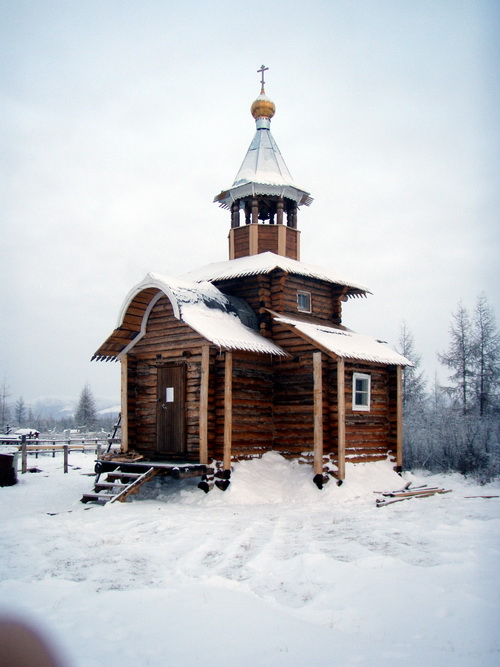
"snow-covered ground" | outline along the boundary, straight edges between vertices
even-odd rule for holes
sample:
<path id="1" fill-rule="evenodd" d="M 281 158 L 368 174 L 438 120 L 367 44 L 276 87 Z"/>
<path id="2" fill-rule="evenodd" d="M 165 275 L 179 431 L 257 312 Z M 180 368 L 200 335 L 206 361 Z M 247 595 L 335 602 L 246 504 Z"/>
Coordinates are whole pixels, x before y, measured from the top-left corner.
<path id="1" fill-rule="evenodd" d="M 61 457 L 45 456 L 29 462 L 43 471 L 20 476 L 18 485 L 0 488 L 0 613 L 14 614 L 37 624 L 58 645 L 70 667 L 128 667 L 157 666 L 252 667 L 365 665 L 496 667 L 500 662 L 499 639 L 500 499 L 465 498 L 472 495 L 500 494 L 500 483 L 481 487 L 458 476 L 432 477 L 404 475 L 404 479 L 452 489 L 452 493 L 376 508 L 374 491 L 398 489 L 403 483 L 386 463 L 347 466 L 347 482 L 339 488 L 333 481 L 320 491 L 313 485 L 311 470 L 270 453 L 261 460 L 236 464 L 230 488 L 225 492 L 215 489 L 206 495 L 196 488 L 197 480 L 154 482 L 125 504 L 90 506 L 79 503 L 80 495 L 92 487 L 93 455 L 70 453 L 71 471 L 64 476 Z"/>

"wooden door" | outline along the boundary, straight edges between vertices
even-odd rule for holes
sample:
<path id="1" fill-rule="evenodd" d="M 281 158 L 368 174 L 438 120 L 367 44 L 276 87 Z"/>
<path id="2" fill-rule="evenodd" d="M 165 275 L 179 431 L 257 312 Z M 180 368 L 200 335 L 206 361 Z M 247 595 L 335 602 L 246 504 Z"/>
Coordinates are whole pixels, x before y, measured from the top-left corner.
<path id="1" fill-rule="evenodd" d="M 185 365 L 173 365 L 158 368 L 157 383 L 157 452 L 164 454 L 173 454 L 177 455 L 185 453 Z"/>

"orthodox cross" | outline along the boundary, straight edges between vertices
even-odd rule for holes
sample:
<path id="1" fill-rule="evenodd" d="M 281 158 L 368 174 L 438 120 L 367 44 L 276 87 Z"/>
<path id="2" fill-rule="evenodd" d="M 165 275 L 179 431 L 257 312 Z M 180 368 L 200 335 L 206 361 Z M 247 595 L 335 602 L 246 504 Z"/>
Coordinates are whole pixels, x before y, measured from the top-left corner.
<path id="1" fill-rule="evenodd" d="M 262 92 L 264 89 L 265 82 L 264 79 L 264 72 L 268 70 L 269 68 L 262 65 L 260 69 L 256 71 L 261 73 L 261 80 Z"/>

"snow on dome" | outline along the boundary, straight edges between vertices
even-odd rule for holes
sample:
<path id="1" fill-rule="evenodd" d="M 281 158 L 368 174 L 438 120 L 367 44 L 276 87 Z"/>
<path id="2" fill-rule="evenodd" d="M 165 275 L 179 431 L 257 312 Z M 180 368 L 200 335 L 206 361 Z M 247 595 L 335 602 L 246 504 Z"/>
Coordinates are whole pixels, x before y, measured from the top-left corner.
<path id="1" fill-rule="evenodd" d="M 321 325 L 314 324 L 285 317 L 278 316 L 274 318 L 276 322 L 291 326 L 299 333 L 303 333 L 310 340 L 314 341 L 325 350 L 333 353 L 341 358 L 373 362 L 388 365 L 413 366 L 413 363 L 392 349 L 384 342 L 371 337 L 348 330 L 343 330 Z"/>
<path id="2" fill-rule="evenodd" d="M 288 273 L 317 279 L 344 286 L 363 293 L 370 293 L 369 289 L 362 284 L 349 281 L 332 271 L 310 264 L 305 263 L 270 252 L 266 252 L 217 263 L 212 263 L 183 275 L 183 279 L 199 282 L 221 280 L 268 273 L 276 269 L 280 269 Z"/>

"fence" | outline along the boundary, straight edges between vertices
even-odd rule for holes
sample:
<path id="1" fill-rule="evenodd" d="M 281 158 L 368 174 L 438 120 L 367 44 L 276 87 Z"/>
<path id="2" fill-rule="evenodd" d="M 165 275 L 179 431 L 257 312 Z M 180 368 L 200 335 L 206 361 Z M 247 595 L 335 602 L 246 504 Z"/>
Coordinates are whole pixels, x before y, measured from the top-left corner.
<path id="1" fill-rule="evenodd" d="M 73 440 L 69 439 L 64 441 L 60 440 L 41 440 L 39 439 L 31 440 L 29 445 L 24 434 L 18 447 L 21 453 L 21 471 L 23 474 L 27 472 L 27 459 L 28 453 L 35 454 L 37 458 L 40 453 L 48 453 L 52 452 L 53 457 L 58 453 L 63 453 L 64 474 L 68 472 L 70 451 L 80 451 L 82 452 L 95 450 L 97 458 L 100 458 L 103 449 L 108 450 L 114 445 L 122 443 L 119 438 L 100 438 Z"/>

